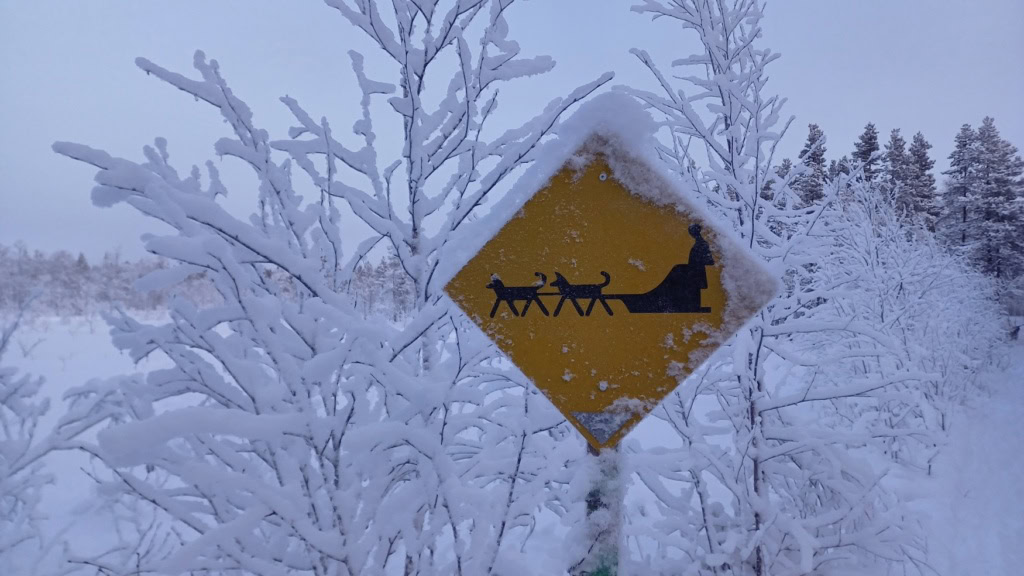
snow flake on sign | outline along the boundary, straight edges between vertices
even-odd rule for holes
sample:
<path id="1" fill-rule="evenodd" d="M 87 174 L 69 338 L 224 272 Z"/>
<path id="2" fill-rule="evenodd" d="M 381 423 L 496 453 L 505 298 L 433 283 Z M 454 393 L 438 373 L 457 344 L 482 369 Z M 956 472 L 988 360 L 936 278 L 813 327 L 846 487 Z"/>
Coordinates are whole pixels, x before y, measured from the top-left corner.
<path id="1" fill-rule="evenodd" d="M 689 342 L 692 337 L 696 334 L 712 335 L 715 331 L 714 328 L 709 324 L 705 322 L 697 322 L 690 326 L 683 327 L 681 331 L 682 332 L 683 342 Z"/>
<path id="2" fill-rule="evenodd" d="M 664 340 L 663 345 L 666 348 L 671 349 L 675 348 L 675 344 L 674 335 L 671 333 L 667 333 Z"/>

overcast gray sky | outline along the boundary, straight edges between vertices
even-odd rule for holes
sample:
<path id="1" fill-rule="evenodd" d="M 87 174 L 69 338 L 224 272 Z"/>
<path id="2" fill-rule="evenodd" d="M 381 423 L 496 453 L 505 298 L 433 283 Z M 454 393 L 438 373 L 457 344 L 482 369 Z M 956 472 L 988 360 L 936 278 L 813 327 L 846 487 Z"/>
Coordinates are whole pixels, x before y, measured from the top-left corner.
<path id="1" fill-rule="evenodd" d="M 74 140 L 136 159 L 156 135 L 169 139 L 172 159 L 192 164 L 209 158 L 212 142 L 226 133 L 215 112 L 137 70 L 132 60 L 141 55 L 178 72 L 191 73 L 192 52 L 199 47 L 218 60 L 233 89 L 254 108 L 257 121 L 279 138 L 290 124 L 278 96 L 293 95 L 316 115 L 327 115 L 337 127 L 350 127 L 357 98 L 346 54 L 352 48 L 372 53 L 370 45 L 335 12 L 316 0 L 93 0 L 0 0 L 0 244 L 23 240 L 34 249 L 83 251 L 92 258 L 117 247 L 132 257 L 142 252 L 138 236 L 153 225 L 125 208 L 95 209 L 88 198 L 93 171 L 50 152 L 53 140 Z M 867 121 L 875 122 L 884 139 L 897 126 L 908 137 L 919 130 L 931 141 L 938 170 L 944 169 L 956 130 L 965 122 L 979 124 L 984 115 L 993 115 L 1004 137 L 1024 149 L 1024 75 L 1020 63 L 1024 50 L 1024 3 L 1020 0 L 769 0 L 762 43 L 783 55 L 771 68 L 770 89 L 789 98 L 787 112 L 798 117 L 785 149 L 793 157 L 802 145 L 808 122 L 818 122 L 826 132 L 830 158 L 847 154 Z M 692 39 L 665 21 L 653 22 L 628 10 L 630 2 L 605 0 L 521 0 L 510 13 L 511 34 L 529 54 L 551 54 L 559 64 L 554 72 L 505 93 L 510 122 L 608 69 L 617 73 L 616 84 L 646 85 L 650 80 L 627 50 L 644 47 L 664 64 L 691 51 Z M 235 191 L 236 209 L 252 199 Z"/>

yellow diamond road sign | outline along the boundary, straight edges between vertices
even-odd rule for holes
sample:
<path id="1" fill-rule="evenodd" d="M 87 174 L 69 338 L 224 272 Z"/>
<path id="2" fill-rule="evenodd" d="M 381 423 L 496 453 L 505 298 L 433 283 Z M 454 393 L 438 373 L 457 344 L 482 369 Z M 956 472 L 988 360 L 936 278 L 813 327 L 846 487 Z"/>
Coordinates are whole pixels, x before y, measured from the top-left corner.
<path id="1" fill-rule="evenodd" d="M 597 450 L 614 445 L 726 339 L 777 293 L 777 281 L 726 235 L 711 228 L 659 172 L 605 137 L 593 136 L 522 207 L 449 282 L 445 290 L 454 301 L 538 387 Z"/>

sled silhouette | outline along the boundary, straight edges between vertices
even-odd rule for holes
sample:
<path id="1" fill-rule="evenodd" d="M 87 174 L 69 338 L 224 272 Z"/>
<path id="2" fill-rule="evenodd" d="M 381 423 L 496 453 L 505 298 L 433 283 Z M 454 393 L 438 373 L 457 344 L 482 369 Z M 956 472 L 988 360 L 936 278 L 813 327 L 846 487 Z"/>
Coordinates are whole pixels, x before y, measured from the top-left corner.
<path id="1" fill-rule="evenodd" d="M 701 306 L 701 285 L 695 282 L 695 271 L 691 271 L 688 264 L 680 264 L 673 267 L 662 282 L 650 291 L 640 294 L 627 294 L 607 295 L 606 298 L 620 300 L 631 314 L 706 313 L 711 312 L 711 308 Z M 700 266 L 700 274 L 704 274 L 704 267 Z"/>
<path id="2" fill-rule="evenodd" d="M 640 294 L 622 294 L 614 296 L 623 303 L 631 314 L 661 313 L 710 313 L 712 308 L 701 306 L 701 290 L 708 288 L 706 268 L 715 264 L 709 245 L 702 235 L 702 227 L 696 222 L 688 226 L 688 231 L 695 241 L 690 251 L 687 264 L 676 264 L 668 273 L 662 282 L 650 291 Z"/>

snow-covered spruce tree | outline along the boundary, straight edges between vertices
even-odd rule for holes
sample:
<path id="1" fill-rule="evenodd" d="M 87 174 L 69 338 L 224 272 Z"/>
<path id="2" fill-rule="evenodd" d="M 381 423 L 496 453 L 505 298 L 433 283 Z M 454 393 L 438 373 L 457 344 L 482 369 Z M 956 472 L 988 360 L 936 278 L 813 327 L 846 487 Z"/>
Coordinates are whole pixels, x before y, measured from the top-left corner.
<path id="1" fill-rule="evenodd" d="M 950 168 L 944 174 L 948 176 L 943 197 L 943 214 L 938 229 L 951 245 L 987 274 L 1002 281 L 1010 280 L 1024 271 L 1024 243 L 1018 230 L 1024 219 L 1024 164 L 1014 146 L 1000 136 L 993 119 L 987 116 L 977 131 L 965 123 L 956 137 L 954 150 L 950 155 Z"/>
<path id="2" fill-rule="evenodd" d="M 374 315 L 396 323 L 405 317 L 411 304 L 412 290 L 408 276 L 392 250 L 388 250 L 386 255 L 375 265 L 370 260 L 364 260 L 354 271 L 349 289 L 363 314 L 369 316 Z"/>
<path id="3" fill-rule="evenodd" d="M 797 575 L 833 569 L 884 569 L 874 563 L 902 562 L 915 553 L 916 535 L 885 478 L 897 465 L 883 458 L 884 439 L 909 433 L 889 426 L 879 394 L 901 394 L 898 385 L 923 380 L 926 376 L 908 365 L 884 372 L 855 369 L 862 356 L 887 356 L 899 345 L 870 324 L 842 315 L 843 284 L 856 276 L 852 269 L 843 280 L 825 279 L 815 272 L 832 251 L 835 232 L 825 225 L 839 191 L 853 191 L 867 187 L 860 166 L 848 175 L 837 173 L 820 205 L 800 209 L 791 176 L 772 185 L 773 202 L 765 202 L 759 192 L 774 175 L 774 150 L 789 123 L 778 124 L 784 100 L 765 94 L 766 67 L 778 56 L 759 47 L 761 2 L 718 3 L 695 0 L 646 0 L 633 10 L 676 23 L 696 35 L 705 51 L 676 60 L 687 88 L 676 87 L 644 51 L 634 51 L 663 89 L 659 92 L 630 91 L 663 117 L 669 132 L 660 153 L 680 177 L 742 236 L 749 248 L 785 278 L 787 289 L 657 411 L 679 435 L 680 447 L 630 455 L 630 468 L 656 501 L 655 510 L 644 508 L 645 522 L 629 524 L 627 532 L 637 573 L 676 574 Z"/>
<path id="4" fill-rule="evenodd" d="M 978 211 L 981 218 L 979 225 L 980 242 L 977 248 L 978 263 L 984 272 L 999 280 L 1012 279 L 1024 271 L 1024 240 L 1022 230 L 1024 223 L 1024 162 L 1019 155 L 1016 147 L 1001 137 L 992 117 L 986 117 L 977 132 Z"/>
<path id="5" fill-rule="evenodd" d="M 877 130 L 874 124 L 869 122 L 855 144 L 854 145 L 855 150 L 852 154 L 852 160 L 860 163 L 863 167 L 863 172 L 865 180 L 872 181 L 876 175 L 877 171 L 876 166 L 881 158 L 877 155 L 880 149 Z"/>
<path id="6" fill-rule="evenodd" d="M 882 161 L 882 179 L 885 189 L 896 199 L 898 208 L 909 213 L 913 210 L 914 206 L 909 187 L 910 181 L 910 166 L 907 154 L 905 141 L 898 128 L 891 131 L 889 140 L 885 146 Z"/>
<path id="7" fill-rule="evenodd" d="M 794 186 L 797 190 L 805 206 L 819 203 L 824 197 L 824 189 L 827 176 L 827 167 L 825 163 L 826 146 L 826 139 L 824 133 L 817 124 L 810 124 L 807 139 L 804 146 L 799 155 L 801 164 L 806 167 L 806 173 L 800 176 Z"/>
<path id="8" fill-rule="evenodd" d="M 913 203 L 913 211 L 921 218 L 929 232 L 935 233 L 935 224 L 941 214 L 941 206 L 935 186 L 935 176 L 931 171 L 935 166 L 935 162 L 927 152 L 932 149 L 931 143 L 925 139 L 925 134 L 918 132 L 913 135 L 907 154 L 909 163 L 909 190 L 910 198 Z"/>
<path id="9" fill-rule="evenodd" d="M 830 162 L 828 173 L 828 179 L 832 180 L 836 178 L 841 174 L 845 174 L 848 175 L 850 171 L 849 167 L 850 165 L 850 161 L 848 157 L 844 155 L 843 157 L 838 160 L 833 159 Z"/>
<path id="10" fill-rule="evenodd" d="M 950 168 L 942 174 L 947 175 L 942 202 L 943 214 L 937 226 L 940 234 L 953 247 L 959 250 L 968 250 L 978 240 L 978 230 L 975 223 L 980 217 L 976 214 L 977 148 L 977 132 L 968 124 L 963 124 L 955 139 L 955 147 L 949 156 Z"/>
<path id="11" fill-rule="evenodd" d="M 913 204 L 913 209 L 929 231 L 934 233 L 936 229 L 936 223 L 941 214 L 941 202 L 937 195 L 936 181 L 934 176 L 931 172 L 934 167 L 934 162 L 928 152 L 932 147 L 921 132 L 916 132 L 908 149 L 909 163 L 909 194 Z"/>
<path id="12" fill-rule="evenodd" d="M 214 284 L 224 302 L 199 308 L 180 298 L 171 302 L 169 322 L 148 326 L 122 314 L 110 318 L 116 343 L 138 359 L 159 353 L 173 365 L 141 378 L 94 382 L 72 392 L 73 414 L 95 423 L 116 419 L 88 449 L 111 470 L 103 488 L 150 507 L 170 521 L 171 546 L 124 567 L 126 571 L 328 575 L 529 573 L 531 564 L 548 575 L 559 559 L 539 558 L 528 548 L 538 510 L 547 504 L 558 510 L 558 490 L 569 482 L 569 464 L 582 454 L 580 443 L 556 441 L 567 433 L 562 420 L 538 395 L 510 376 L 492 346 L 451 316 L 434 271 L 457 250 L 451 240 L 540 150 L 562 113 L 611 78 L 607 75 L 553 102 L 532 120 L 505 130 L 496 111 L 500 84 L 551 69 L 549 58 L 524 58 L 508 35 L 509 0 L 397 1 L 385 15 L 374 2 L 327 0 L 357 30 L 369 36 L 388 65 L 370 69 L 361 53 L 348 54 L 362 100 L 352 129 L 360 145 L 343 144 L 327 119 L 316 120 L 293 98 L 282 99 L 298 123 L 286 139 L 272 140 L 226 83 L 216 62 L 196 53 L 194 78 L 168 71 L 142 58 L 137 63 L 145 71 L 215 108 L 233 133 L 215 144 L 215 152 L 248 165 L 258 179 L 258 212 L 246 221 L 231 216 L 218 203 L 227 190 L 213 163 L 183 175 L 170 165 L 165 141 L 145 149 L 146 162 L 124 160 L 81 145 L 58 143 L 56 151 L 99 168 L 93 198 L 99 206 L 122 202 L 173 227 L 174 234 L 146 237 L 146 249 L 178 263 L 175 268 L 152 275 L 143 285 L 161 286 L 200 271 Z M 355 270 L 378 243 L 390 245 L 414 290 L 406 321 L 397 326 L 364 316 L 346 292 Z M 391 158 L 373 129 L 387 114 L 399 120 L 401 145 Z M 340 224 L 345 210 L 364 222 L 372 235 L 356 247 L 346 246 Z M 294 178 L 296 166 L 312 186 Z M 392 83 L 378 77 L 392 71 Z"/>

